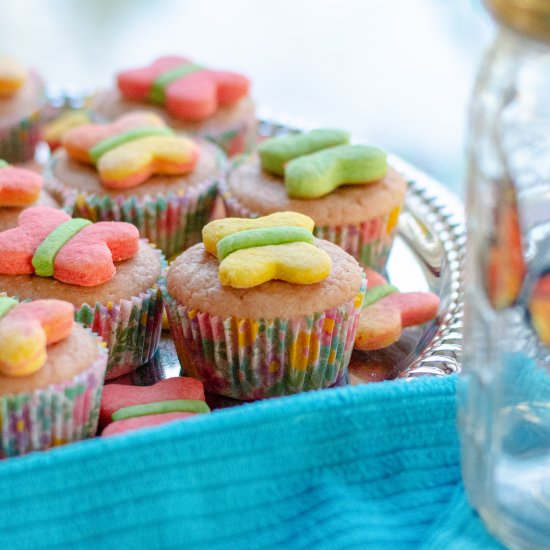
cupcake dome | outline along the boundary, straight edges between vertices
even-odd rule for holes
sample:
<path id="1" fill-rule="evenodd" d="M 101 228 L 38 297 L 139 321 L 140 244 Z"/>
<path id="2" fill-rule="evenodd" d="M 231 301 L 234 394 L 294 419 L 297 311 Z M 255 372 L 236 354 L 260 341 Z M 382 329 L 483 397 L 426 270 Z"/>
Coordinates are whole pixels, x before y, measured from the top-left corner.
<path id="1" fill-rule="evenodd" d="M 218 259 L 199 243 L 186 251 L 171 264 L 164 289 L 172 334 L 183 370 L 191 376 L 199 378 L 210 392 L 247 400 L 268 397 L 327 387 L 335 383 L 344 372 L 350 358 L 365 286 L 364 273 L 354 258 L 332 243 L 315 238 L 311 246 L 328 257 L 330 266 L 327 276 L 312 284 L 300 284 L 279 280 L 271 280 L 250 288 L 235 288 L 221 283 Z"/>
<path id="2" fill-rule="evenodd" d="M 87 158 L 87 151 L 78 150 L 74 154 L 72 142 L 76 140 L 78 145 L 91 129 L 94 133 L 112 125 L 101 125 L 93 124 L 66 133 L 63 145 L 53 155 L 45 171 L 45 187 L 76 216 L 92 220 L 125 221 L 134 225 L 139 229 L 140 235 L 154 243 L 169 257 L 200 241 L 200 231 L 207 222 L 213 209 L 218 185 L 223 176 L 225 166 L 223 154 L 215 145 L 203 140 L 190 140 L 174 136 L 178 141 L 192 145 L 198 158 L 191 168 L 162 170 L 146 177 L 136 186 L 112 188 L 106 185 L 96 165 Z M 168 130 L 158 116 L 140 111 L 118 120 L 130 132 L 136 129 Z"/>
<path id="3" fill-rule="evenodd" d="M 288 210 L 299 212 L 311 217 L 315 222 L 315 235 L 337 244 L 357 259 L 361 264 L 380 271 L 384 270 L 395 234 L 398 215 L 408 186 L 402 176 L 389 165 L 384 176 L 371 183 L 338 186 L 330 193 L 314 198 L 298 198 L 289 196 L 283 177 L 264 171 L 257 153 L 245 158 L 236 159 L 230 168 L 225 183 L 219 188 L 229 216 L 255 217 Z"/>
<path id="4" fill-rule="evenodd" d="M 44 86 L 41 78 L 34 71 L 29 71 L 14 59 L 0 56 L 0 157 L 10 162 L 25 162 L 34 156 L 35 149 L 40 137 L 39 124 L 39 118 L 45 101 Z"/>
<path id="5" fill-rule="evenodd" d="M 113 89 L 100 93 L 94 100 L 93 109 L 99 116 L 112 120 L 129 112 L 146 108 L 163 117 L 169 126 L 179 131 L 199 136 L 212 141 L 218 145 L 230 156 L 251 150 L 255 143 L 257 122 L 254 103 L 250 97 L 248 79 L 241 75 L 224 71 L 215 71 L 193 64 L 190 60 L 180 57 L 164 57 L 158 59 L 149 66 L 120 72 L 117 76 L 117 86 Z M 167 74 L 168 78 L 163 84 L 165 92 L 158 93 L 159 89 L 155 87 L 155 82 L 162 82 Z M 186 66 L 192 68 L 187 73 L 175 78 L 178 72 L 185 73 Z M 183 98 L 179 101 L 177 96 L 182 94 Z M 170 108 L 174 102 L 177 108 Z"/>
<path id="6" fill-rule="evenodd" d="M 4 342 L 0 362 L 0 426 L 2 436 L 0 442 L 0 456 L 11 456 L 42 449 L 95 435 L 98 423 L 100 399 L 107 360 L 107 353 L 103 342 L 80 324 L 73 324 L 73 314 L 71 305 L 57 300 L 45 300 L 13 306 L 14 300 L 0 297 L 0 307 L 12 300 L 12 308 L 6 313 L 5 308 L 0 322 L 0 338 L 5 338 L 4 330 L 11 331 L 9 338 L 13 340 L 14 325 L 23 322 L 23 334 L 33 333 L 38 318 L 48 334 L 46 344 L 46 357 L 35 368 L 33 372 L 21 374 L 13 368 L 7 373 L 5 369 L 9 365 L 10 355 Z M 28 361 L 20 362 L 19 367 L 27 368 L 37 359 L 34 353 Z M 40 348 L 40 337 L 33 345 L 32 350 Z M 20 353 L 16 353 L 16 363 Z"/>

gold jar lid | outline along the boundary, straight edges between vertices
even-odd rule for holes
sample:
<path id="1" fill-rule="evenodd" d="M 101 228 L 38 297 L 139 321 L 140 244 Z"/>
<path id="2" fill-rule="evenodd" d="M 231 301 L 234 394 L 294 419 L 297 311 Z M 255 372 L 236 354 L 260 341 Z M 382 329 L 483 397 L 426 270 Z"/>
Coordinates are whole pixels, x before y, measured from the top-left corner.
<path id="1" fill-rule="evenodd" d="M 507 26 L 517 31 L 530 37 L 548 42 L 550 42 L 550 0 L 486 0 L 488 7 L 497 19 Z"/>

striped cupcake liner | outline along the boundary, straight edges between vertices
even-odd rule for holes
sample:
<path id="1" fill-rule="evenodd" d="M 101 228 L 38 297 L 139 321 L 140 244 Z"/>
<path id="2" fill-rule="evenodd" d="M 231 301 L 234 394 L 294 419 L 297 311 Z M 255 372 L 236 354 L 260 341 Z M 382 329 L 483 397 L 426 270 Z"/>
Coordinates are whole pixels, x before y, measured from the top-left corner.
<path id="1" fill-rule="evenodd" d="M 105 304 L 98 302 L 93 306 L 84 303 L 75 313 L 75 319 L 100 335 L 106 344 L 109 352 L 109 356 L 105 378 L 110 379 L 118 377 L 133 371 L 148 362 L 154 355 L 158 345 L 162 329 L 163 299 L 160 287 L 162 277 L 154 287 L 148 289 L 138 296 L 121 300 L 116 304 L 111 303 Z M 162 271 L 166 268 L 166 261 L 161 257 Z"/>
<path id="2" fill-rule="evenodd" d="M 40 130 L 41 112 L 38 108 L 30 114 L 22 118 L 13 118 L 0 122 L 0 158 L 12 163 L 19 163 L 28 161 L 34 157 L 36 146 L 40 138 Z"/>
<path id="3" fill-rule="evenodd" d="M 1 437 L 0 458 L 16 456 L 33 451 L 45 449 L 94 436 L 97 430 L 102 389 L 107 362 L 107 351 L 102 341 L 96 337 L 100 354 L 89 367 L 69 380 L 58 384 L 53 384 L 32 391 L 0 396 L 0 415 Z"/>
<path id="4" fill-rule="evenodd" d="M 208 223 L 215 204 L 219 182 L 218 178 L 209 179 L 197 186 L 180 193 L 170 193 L 165 196 L 160 195 L 128 196 L 120 195 L 114 196 L 83 193 L 65 185 L 54 177 L 54 168 L 58 158 L 54 153 L 44 172 L 45 187 L 63 206 L 66 211 L 73 216 L 85 218 L 94 222 L 101 221 L 124 221 L 137 226 L 141 236 L 156 244 L 169 259 L 202 240 L 202 228 Z M 224 162 L 220 151 L 220 163 Z"/>
<path id="5" fill-rule="evenodd" d="M 394 239 L 397 233 L 397 222 L 401 207 L 399 204 L 382 216 L 367 220 L 361 223 L 336 226 L 315 226 L 314 235 L 319 238 L 327 240 L 339 246 L 355 258 L 362 265 L 383 273 L 385 269 Z M 255 218 L 261 215 L 252 211 L 239 202 L 223 184 L 220 188 L 220 193 L 226 209 L 227 216 L 234 217 Z"/>
<path id="6" fill-rule="evenodd" d="M 367 281 L 363 276 L 361 287 L 354 299 L 339 306 L 313 315 L 290 319 L 279 318 L 254 320 L 240 317 L 223 318 L 193 309 L 177 302 L 163 287 L 172 336 L 183 371 L 188 375 L 201 379 L 207 391 L 242 400 L 252 400 L 283 395 L 324 388 L 333 385 L 347 368 L 351 356 L 360 312 Z"/>

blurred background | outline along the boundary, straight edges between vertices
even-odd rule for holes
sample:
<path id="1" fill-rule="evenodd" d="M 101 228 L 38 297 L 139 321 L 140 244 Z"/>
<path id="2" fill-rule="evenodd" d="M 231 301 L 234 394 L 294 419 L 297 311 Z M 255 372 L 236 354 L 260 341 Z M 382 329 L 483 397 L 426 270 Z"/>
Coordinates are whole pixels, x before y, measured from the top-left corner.
<path id="1" fill-rule="evenodd" d="M 63 0 L 0 0 L 0 52 L 16 56 L 39 70 L 52 86 L 76 90 L 89 90 L 111 85 L 115 71 L 145 64 L 162 54 L 182 54 L 211 67 L 239 71 L 252 78 L 254 95 L 260 107 L 323 125 L 340 127 L 407 159 L 461 195 L 464 181 L 464 138 L 468 103 L 479 61 L 495 30 L 480 0 Z"/>

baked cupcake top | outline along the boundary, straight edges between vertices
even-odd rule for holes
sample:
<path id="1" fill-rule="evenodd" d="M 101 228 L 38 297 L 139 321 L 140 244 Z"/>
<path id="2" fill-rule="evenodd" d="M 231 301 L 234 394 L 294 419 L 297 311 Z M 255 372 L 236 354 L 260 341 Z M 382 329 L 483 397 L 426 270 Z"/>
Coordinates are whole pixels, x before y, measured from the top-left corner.
<path id="1" fill-rule="evenodd" d="M 13 394 L 67 381 L 87 368 L 104 352 L 98 343 L 98 339 L 80 325 L 74 323 L 74 312 L 71 304 L 60 300 L 41 300 L 19 304 L 12 298 L 0 297 L 0 395 Z"/>
<path id="2" fill-rule="evenodd" d="M 34 299 L 43 297 L 62 298 L 78 307 L 84 303 L 90 304 L 115 302 L 153 287 L 160 276 L 161 268 L 159 254 L 139 238 L 138 230 L 132 225 L 122 222 L 100 222 L 95 224 L 79 218 L 72 219 L 64 211 L 41 207 L 25 209 L 19 216 L 19 227 L 0 233 L 0 289 L 12 295 Z"/>
<path id="3" fill-rule="evenodd" d="M 38 205 L 54 207 L 58 206 L 55 200 L 43 190 L 43 180 L 40 175 L 32 171 L 12 166 L 0 158 L 0 231 L 13 227 L 17 224 L 17 218 L 22 209 L 34 205 Z"/>
<path id="4" fill-rule="evenodd" d="M 28 70 L 16 60 L 10 57 L 0 56 L 0 119 L 25 115 L 35 110 L 38 103 L 42 103 L 44 93 L 42 80 L 33 72 Z"/>
<path id="5" fill-rule="evenodd" d="M 203 229 L 203 244 L 198 244 L 186 251 L 171 264 L 167 278 L 167 288 L 170 294 L 187 307 L 223 317 L 237 316 L 251 319 L 303 316 L 337 306 L 355 297 L 361 285 L 362 271 L 355 259 L 334 244 L 312 237 L 313 221 L 306 216 L 285 212 L 257 219 L 228 218 L 212 222 Z"/>
<path id="6" fill-rule="evenodd" d="M 223 168 L 219 152 L 214 145 L 176 135 L 171 129 L 167 128 L 162 119 L 152 113 L 140 111 L 123 116 L 113 123 L 85 125 L 68 131 L 63 138 L 63 146 L 53 156 L 51 169 L 55 179 L 81 192 L 102 195 L 116 195 L 127 193 L 138 196 L 184 192 L 187 188 L 201 186 Z"/>
<path id="7" fill-rule="evenodd" d="M 301 212 L 313 218 L 318 225 L 340 225 L 358 223 L 371 218 L 381 216 L 402 202 L 406 191 L 406 183 L 396 171 L 387 166 L 386 155 L 382 150 L 372 146 L 349 144 L 349 135 L 341 130 L 319 129 L 308 133 L 275 138 L 262 143 L 259 148 L 259 156 L 255 155 L 243 162 L 236 162 L 228 177 L 228 192 L 242 205 L 255 214 L 263 214 L 285 210 L 291 210 Z"/>

